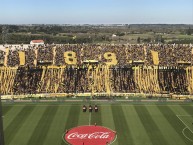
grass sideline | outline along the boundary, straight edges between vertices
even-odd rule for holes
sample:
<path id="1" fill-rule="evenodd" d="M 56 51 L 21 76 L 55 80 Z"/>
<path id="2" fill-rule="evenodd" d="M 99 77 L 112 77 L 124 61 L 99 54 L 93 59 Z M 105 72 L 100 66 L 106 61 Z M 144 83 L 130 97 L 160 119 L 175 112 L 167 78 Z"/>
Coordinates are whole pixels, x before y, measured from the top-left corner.
<path id="1" fill-rule="evenodd" d="M 107 127 L 117 132 L 117 139 L 112 145 L 153 145 L 192 145 L 193 136 L 192 132 L 185 129 L 187 124 L 192 128 L 193 116 L 193 103 L 189 102 L 177 103 L 179 102 L 173 103 L 164 102 L 160 103 L 134 102 L 125 103 L 127 102 L 105 101 L 101 102 L 89 101 L 82 101 L 80 102 L 50 102 L 14 103 L 3 103 L 3 115 L 5 138 L 5 145 L 66 145 L 62 138 L 62 136 L 66 129 L 69 129 L 77 126 L 86 125 L 97 123 L 99 125 Z M 90 114 L 88 112 L 84 113 L 82 111 L 82 106 L 83 104 L 87 105 L 92 104 L 92 105 L 97 104 L 99 107 L 99 112 Z M 181 117 L 183 116 L 190 116 L 188 117 Z M 180 119 L 176 116 L 180 116 Z"/>

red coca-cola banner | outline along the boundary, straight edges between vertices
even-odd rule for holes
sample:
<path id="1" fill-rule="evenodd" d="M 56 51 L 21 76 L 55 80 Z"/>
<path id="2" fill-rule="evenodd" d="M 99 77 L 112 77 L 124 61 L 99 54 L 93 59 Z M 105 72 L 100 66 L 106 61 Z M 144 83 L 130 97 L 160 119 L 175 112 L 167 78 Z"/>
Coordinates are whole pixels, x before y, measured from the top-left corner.
<path id="1" fill-rule="evenodd" d="M 104 145 L 112 143 L 116 136 L 116 132 L 104 127 L 100 126 L 78 126 L 80 127 L 72 128 L 72 129 L 67 131 L 64 136 L 65 141 L 72 145 Z"/>

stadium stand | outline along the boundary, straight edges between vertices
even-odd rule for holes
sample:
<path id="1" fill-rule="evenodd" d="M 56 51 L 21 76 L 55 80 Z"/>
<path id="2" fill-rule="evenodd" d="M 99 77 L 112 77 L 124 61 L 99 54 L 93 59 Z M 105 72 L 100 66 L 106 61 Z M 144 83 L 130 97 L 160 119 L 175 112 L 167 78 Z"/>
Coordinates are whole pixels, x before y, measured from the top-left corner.
<path id="1" fill-rule="evenodd" d="M 0 92 L 5 95 L 12 95 L 52 93 L 86 93 L 99 94 L 101 93 L 109 95 L 115 93 L 158 93 L 193 94 L 193 88 L 192 45 L 185 45 L 181 44 L 177 45 L 171 44 L 156 44 L 118 45 L 96 44 L 77 44 L 71 45 L 67 44 L 65 45 L 54 45 L 28 46 L 28 48 L 17 47 L 16 49 L 12 49 L 11 46 L 0 52 Z"/>

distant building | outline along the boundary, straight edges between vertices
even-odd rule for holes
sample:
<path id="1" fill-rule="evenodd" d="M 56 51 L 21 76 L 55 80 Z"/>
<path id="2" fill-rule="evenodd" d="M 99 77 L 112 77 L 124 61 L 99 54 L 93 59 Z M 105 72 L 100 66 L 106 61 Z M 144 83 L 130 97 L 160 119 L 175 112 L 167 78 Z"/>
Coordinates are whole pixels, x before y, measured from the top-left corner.
<path id="1" fill-rule="evenodd" d="M 31 40 L 30 44 L 33 45 L 44 45 L 44 41 L 42 40 Z"/>

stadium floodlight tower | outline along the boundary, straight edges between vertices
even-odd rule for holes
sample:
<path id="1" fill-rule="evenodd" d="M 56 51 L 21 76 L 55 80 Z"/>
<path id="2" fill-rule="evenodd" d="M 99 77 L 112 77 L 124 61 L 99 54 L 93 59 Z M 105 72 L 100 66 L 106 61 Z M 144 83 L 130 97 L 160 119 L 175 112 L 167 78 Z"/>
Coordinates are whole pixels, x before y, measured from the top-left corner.
<path id="1" fill-rule="evenodd" d="M 0 145 L 4 145 L 4 138 L 3 125 L 2 111 L 2 107 L 1 96 L 1 92 L 0 95 Z"/>

